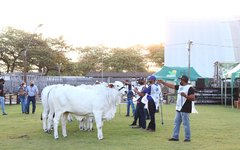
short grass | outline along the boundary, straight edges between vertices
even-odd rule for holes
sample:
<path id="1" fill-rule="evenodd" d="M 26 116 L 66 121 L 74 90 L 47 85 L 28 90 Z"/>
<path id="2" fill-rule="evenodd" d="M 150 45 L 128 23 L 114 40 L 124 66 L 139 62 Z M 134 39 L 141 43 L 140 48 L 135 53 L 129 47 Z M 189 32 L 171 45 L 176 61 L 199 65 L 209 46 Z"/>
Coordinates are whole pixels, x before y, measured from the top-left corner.
<path id="1" fill-rule="evenodd" d="M 169 142 L 168 139 L 172 136 L 173 122 L 175 113 L 174 109 L 175 105 L 163 105 L 163 113 L 164 125 L 161 125 L 160 113 L 156 113 L 157 130 L 153 134 L 139 129 L 132 129 L 129 125 L 133 122 L 133 117 L 125 117 L 126 105 L 122 104 L 117 108 L 117 112 L 114 119 L 104 123 L 103 131 L 104 135 L 104 139 L 100 141 L 97 140 L 97 133 L 96 129 L 92 132 L 83 132 L 78 129 L 78 123 L 75 121 L 67 124 L 67 128 L 68 138 L 62 138 L 60 127 L 59 130 L 60 140 L 53 140 L 53 135 L 44 133 L 42 129 L 42 123 L 40 119 L 40 115 L 42 111 L 42 106 L 38 103 L 36 113 L 27 115 L 21 113 L 20 105 L 6 105 L 7 116 L 0 116 L 0 150 L 6 150 L 10 149 L 25 150 L 75 150 L 73 149 L 90 150 L 140 150 L 144 149 L 151 150 L 177 150 L 235 150 L 240 149 L 239 143 L 240 139 L 240 111 L 236 109 L 232 109 L 229 107 L 214 105 L 197 105 L 197 108 L 200 114 L 190 114 L 191 121 L 192 141 L 189 143 L 184 143 L 184 132 L 182 127 L 181 130 L 180 142 Z"/>

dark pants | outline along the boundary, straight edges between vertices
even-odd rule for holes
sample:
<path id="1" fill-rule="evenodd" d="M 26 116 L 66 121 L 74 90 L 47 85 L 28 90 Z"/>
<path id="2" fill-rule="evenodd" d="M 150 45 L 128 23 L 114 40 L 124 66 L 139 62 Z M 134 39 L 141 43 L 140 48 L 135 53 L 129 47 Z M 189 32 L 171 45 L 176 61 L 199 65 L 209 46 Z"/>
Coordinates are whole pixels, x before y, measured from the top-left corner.
<path id="1" fill-rule="evenodd" d="M 134 117 L 134 121 L 133 124 L 136 124 L 137 123 L 137 119 L 139 119 L 139 127 L 143 128 L 144 130 L 146 127 L 146 116 L 144 108 L 145 104 L 141 103 L 143 102 L 138 102 L 136 108 Z"/>
<path id="2" fill-rule="evenodd" d="M 148 109 L 144 108 L 146 119 L 150 119 L 150 118 L 149 114 Z"/>
<path id="3" fill-rule="evenodd" d="M 148 125 L 147 129 L 150 129 L 155 130 L 156 128 L 155 119 L 155 115 L 156 109 L 155 102 L 152 100 L 148 100 L 148 108 L 150 116 L 150 121 Z"/>
<path id="4" fill-rule="evenodd" d="M 140 102 L 139 107 L 139 126 L 143 128 L 144 130 L 146 127 L 146 116 L 144 108 L 145 110 L 144 106 L 146 105 Z"/>
<path id="5" fill-rule="evenodd" d="M 135 112 L 134 115 L 134 119 L 133 124 L 135 124 L 136 126 L 137 121 L 139 118 L 139 112 L 138 114 L 139 110 L 139 105 L 137 101 Z"/>
<path id="6" fill-rule="evenodd" d="M 36 101 L 35 96 L 28 96 L 27 100 L 26 113 L 29 113 L 29 107 L 31 101 L 32 103 L 32 113 L 35 113 L 36 105 Z"/>

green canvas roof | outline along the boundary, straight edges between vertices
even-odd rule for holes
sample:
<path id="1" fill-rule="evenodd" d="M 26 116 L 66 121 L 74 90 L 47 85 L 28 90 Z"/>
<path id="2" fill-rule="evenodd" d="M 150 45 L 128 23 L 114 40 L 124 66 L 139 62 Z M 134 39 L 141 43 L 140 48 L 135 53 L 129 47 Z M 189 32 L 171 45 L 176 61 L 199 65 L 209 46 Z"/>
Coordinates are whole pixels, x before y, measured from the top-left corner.
<path id="1" fill-rule="evenodd" d="M 188 67 L 173 67 L 163 66 L 160 70 L 153 74 L 157 79 L 172 81 L 177 81 L 177 79 L 183 75 L 187 75 L 188 77 Z M 195 81 L 198 79 L 196 78 L 201 78 L 201 76 L 197 73 L 193 67 L 190 67 L 190 81 Z"/>

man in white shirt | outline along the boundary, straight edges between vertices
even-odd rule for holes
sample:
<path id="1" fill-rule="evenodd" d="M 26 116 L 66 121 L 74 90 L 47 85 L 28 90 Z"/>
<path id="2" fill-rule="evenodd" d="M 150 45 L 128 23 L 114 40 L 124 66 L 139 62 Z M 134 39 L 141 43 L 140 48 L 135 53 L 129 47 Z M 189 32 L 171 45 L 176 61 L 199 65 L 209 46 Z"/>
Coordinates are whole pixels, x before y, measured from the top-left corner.
<path id="1" fill-rule="evenodd" d="M 38 89 L 36 85 L 34 85 L 34 81 L 31 81 L 29 86 L 27 86 L 26 91 L 28 97 L 27 98 L 26 112 L 24 113 L 29 114 L 29 107 L 31 101 L 32 103 L 32 114 L 34 114 L 36 109 L 36 97 L 38 94 Z"/>
<path id="2" fill-rule="evenodd" d="M 175 85 L 168 83 L 165 82 L 161 80 L 158 80 L 158 83 L 164 84 L 163 85 L 176 90 L 178 91 L 177 97 L 176 108 L 176 114 L 174 124 L 173 136 L 168 140 L 171 141 L 179 141 L 179 138 L 180 126 L 183 121 L 183 123 L 185 131 L 185 138 L 184 142 L 189 142 L 191 141 L 190 122 L 189 117 L 190 113 L 196 112 L 196 110 L 194 106 L 194 102 L 193 102 L 195 99 L 194 90 L 190 84 L 188 84 L 188 77 L 185 75 L 184 75 L 179 78 L 181 82 L 180 81 L 180 85 Z"/>

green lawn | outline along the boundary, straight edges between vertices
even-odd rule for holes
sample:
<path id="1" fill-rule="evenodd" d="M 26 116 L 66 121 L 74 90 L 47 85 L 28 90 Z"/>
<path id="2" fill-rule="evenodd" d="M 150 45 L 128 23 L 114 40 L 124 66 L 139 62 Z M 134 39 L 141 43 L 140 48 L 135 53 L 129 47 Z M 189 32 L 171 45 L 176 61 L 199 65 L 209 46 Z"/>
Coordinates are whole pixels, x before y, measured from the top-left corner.
<path id="1" fill-rule="evenodd" d="M 95 129 L 93 132 L 84 132 L 79 130 L 77 121 L 68 124 L 67 127 L 68 138 L 62 138 L 60 127 L 59 130 L 60 140 L 53 140 L 53 135 L 44 133 L 42 129 L 42 123 L 40 119 L 40 115 L 42 111 L 42 106 L 38 103 L 36 113 L 27 115 L 21 114 L 20 105 L 6 105 L 7 116 L 0 116 L 0 150 L 14 149 L 35 150 L 41 149 L 44 150 L 53 150 L 57 149 L 72 150 L 76 149 L 91 150 L 132 150 L 147 149 L 160 150 L 158 149 L 167 150 L 235 150 L 240 149 L 239 143 L 240 139 L 240 110 L 232 109 L 228 107 L 213 105 L 196 105 L 199 114 L 190 114 L 191 121 L 192 141 L 189 143 L 183 143 L 184 135 L 183 128 L 181 128 L 180 142 L 169 142 L 167 139 L 171 137 L 172 133 L 174 116 L 175 114 L 175 105 L 163 105 L 164 126 L 161 126 L 160 113 L 156 113 L 157 129 L 155 133 L 151 133 L 138 129 L 133 129 L 128 126 L 133 122 L 133 117 L 125 117 L 126 105 L 122 104 L 117 108 L 117 112 L 114 119 L 104 123 L 103 131 L 104 135 L 104 139 L 100 141 L 97 140 L 97 134 Z"/>

